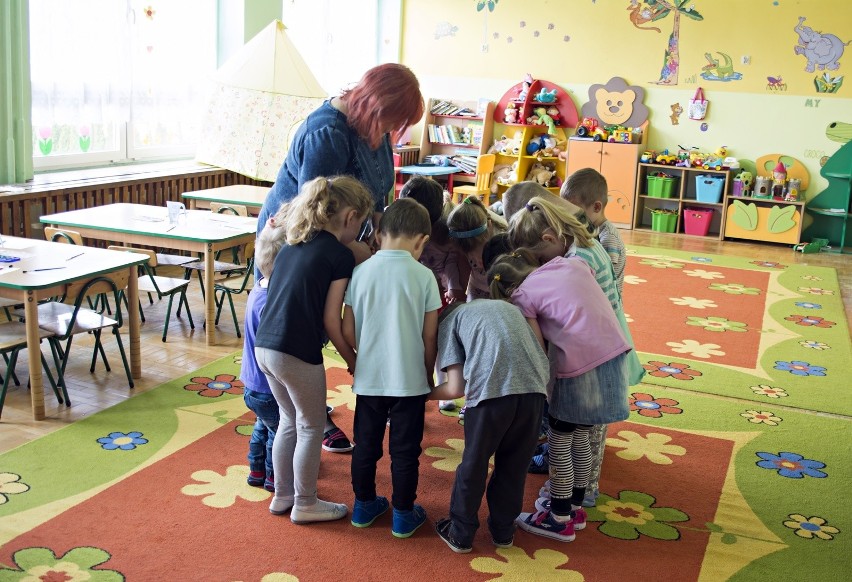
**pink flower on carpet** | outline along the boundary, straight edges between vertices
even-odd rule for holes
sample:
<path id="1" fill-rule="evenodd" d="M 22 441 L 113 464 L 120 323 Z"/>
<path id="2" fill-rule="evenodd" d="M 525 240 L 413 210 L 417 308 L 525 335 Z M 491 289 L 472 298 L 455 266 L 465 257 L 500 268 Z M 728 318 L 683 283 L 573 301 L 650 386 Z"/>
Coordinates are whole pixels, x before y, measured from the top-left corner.
<path id="1" fill-rule="evenodd" d="M 794 322 L 798 325 L 803 326 L 810 326 L 822 328 L 830 328 L 836 325 L 837 323 L 825 320 L 821 317 L 802 315 L 792 315 L 785 317 L 785 320 Z"/>
<path id="2" fill-rule="evenodd" d="M 674 362 L 668 363 L 657 361 L 649 361 L 648 364 L 643 365 L 644 369 L 648 371 L 649 375 L 660 378 L 664 378 L 671 377 L 680 380 L 691 380 L 695 377 L 703 376 L 702 372 L 690 368 L 688 364 Z"/>
<path id="3" fill-rule="evenodd" d="M 219 374 L 215 378 L 203 377 L 196 377 L 191 379 L 192 384 L 184 386 L 185 390 L 198 392 L 199 396 L 214 398 L 219 397 L 226 393 L 231 394 L 243 394 L 244 383 L 235 376 L 228 374 Z"/>
<path id="4" fill-rule="evenodd" d="M 681 414 L 683 410 L 674 406 L 679 404 L 679 401 L 667 398 L 663 398 L 655 399 L 652 395 L 645 393 L 634 393 L 629 397 L 630 411 L 638 411 L 639 415 L 652 418 L 659 418 L 664 414 Z"/>

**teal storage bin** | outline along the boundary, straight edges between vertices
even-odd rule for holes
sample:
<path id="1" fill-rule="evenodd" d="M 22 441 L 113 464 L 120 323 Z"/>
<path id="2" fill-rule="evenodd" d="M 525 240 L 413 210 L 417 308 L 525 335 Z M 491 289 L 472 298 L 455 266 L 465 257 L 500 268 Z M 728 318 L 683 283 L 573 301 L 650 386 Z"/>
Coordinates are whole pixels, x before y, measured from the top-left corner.
<path id="1" fill-rule="evenodd" d="M 707 203 L 720 203 L 725 180 L 724 176 L 706 175 L 698 175 L 696 178 L 696 195 L 697 201 Z"/>

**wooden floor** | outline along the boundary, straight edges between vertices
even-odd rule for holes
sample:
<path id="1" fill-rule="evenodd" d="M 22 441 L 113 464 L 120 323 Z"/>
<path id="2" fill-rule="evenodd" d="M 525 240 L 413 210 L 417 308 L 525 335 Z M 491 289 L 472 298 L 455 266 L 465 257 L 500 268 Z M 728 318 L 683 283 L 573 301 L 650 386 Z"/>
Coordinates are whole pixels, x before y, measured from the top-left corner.
<path id="1" fill-rule="evenodd" d="M 196 330 L 190 330 L 185 318 L 171 320 L 167 344 L 160 341 L 166 303 L 160 302 L 151 305 L 143 301 L 143 307 L 147 320 L 142 326 L 142 347 L 143 377 L 136 380 L 136 386 L 132 391 L 128 387 L 113 338 L 106 338 L 105 343 L 113 372 L 106 372 L 100 362 L 94 373 L 90 373 L 91 343 L 86 336 L 75 339 L 67 369 L 66 378 L 73 405 L 69 408 L 58 404 L 51 393 L 46 394 L 46 419 L 38 422 L 32 419 L 29 392 L 25 386 L 10 386 L 0 421 L 0 452 L 6 451 L 122 401 L 134 394 L 140 393 L 242 348 L 242 340 L 236 337 L 232 322 L 224 314 L 219 329 L 219 346 L 206 347 L 202 325 L 204 309 L 197 282 L 193 281 L 190 300 L 196 323 Z M 852 313 L 852 257 L 848 255 L 795 253 L 788 246 L 724 242 L 697 237 L 677 236 L 645 232 L 621 231 L 622 237 L 629 244 L 716 254 L 751 257 L 758 260 L 827 266 L 836 268 L 841 281 L 847 321 Z M 235 296 L 238 317 L 242 323 L 246 295 Z M 16 372 L 20 378 L 26 378 L 27 362 L 23 353 Z"/>

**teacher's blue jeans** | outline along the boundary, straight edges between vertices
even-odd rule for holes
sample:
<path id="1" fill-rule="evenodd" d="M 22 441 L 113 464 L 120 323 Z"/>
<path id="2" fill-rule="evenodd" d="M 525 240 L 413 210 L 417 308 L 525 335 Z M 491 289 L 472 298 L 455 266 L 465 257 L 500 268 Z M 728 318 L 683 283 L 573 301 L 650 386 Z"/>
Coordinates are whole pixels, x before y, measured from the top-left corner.
<path id="1" fill-rule="evenodd" d="M 271 393 L 258 392 L 245 388 L 244 393 L 244 400 L 247 407 L 254 412 L 257 417 L 249 444 L 248 458 L 250 471 L 265 472 L 267 479 L 272 480 L 273 474 L 272 448 L 279 421 L 279 408 L 277 402 Z"/>

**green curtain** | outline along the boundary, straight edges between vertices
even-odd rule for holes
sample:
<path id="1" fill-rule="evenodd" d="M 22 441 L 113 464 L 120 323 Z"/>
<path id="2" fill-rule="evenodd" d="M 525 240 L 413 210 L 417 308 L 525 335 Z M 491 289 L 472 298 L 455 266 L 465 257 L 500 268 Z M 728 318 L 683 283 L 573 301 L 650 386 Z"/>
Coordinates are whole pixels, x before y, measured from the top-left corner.
<path id="1" fill-rule="evenodd" d="M 33 177 L 31 108 L 31 89 L 29 67 L 29 43 L 28 0 L 1 0 L 0 5 L 0 184 L 15 183 L 23 183 Z"/>

